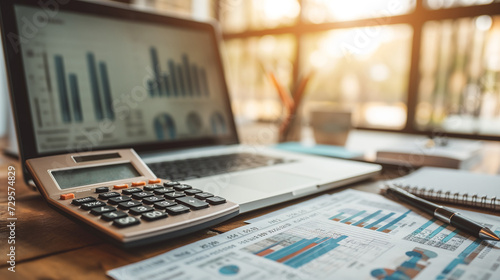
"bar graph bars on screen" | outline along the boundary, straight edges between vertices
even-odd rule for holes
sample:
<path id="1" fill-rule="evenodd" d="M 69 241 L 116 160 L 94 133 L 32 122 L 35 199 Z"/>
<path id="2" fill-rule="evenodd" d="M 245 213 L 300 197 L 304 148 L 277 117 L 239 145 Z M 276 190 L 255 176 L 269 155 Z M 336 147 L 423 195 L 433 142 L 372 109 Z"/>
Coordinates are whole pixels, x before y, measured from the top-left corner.
<path id="1" fill-rule="evenodd" d="M 148 86 L 148 90 L 150 97 L 181 97 L 185 98 L 204 97 L 209 97 L 209 92 L 208 83 L 205 69 L 190 61 L 188 54 L 183 54 L 181 58 L 181 62 L 177 63 L 171 58 L 167 60 L 167 72 L 162 72 L 160 60 L 157 49 L 154 47 L 150 47 L 150 56 L 153 73 L 153 77 L 147 82 Z"/>

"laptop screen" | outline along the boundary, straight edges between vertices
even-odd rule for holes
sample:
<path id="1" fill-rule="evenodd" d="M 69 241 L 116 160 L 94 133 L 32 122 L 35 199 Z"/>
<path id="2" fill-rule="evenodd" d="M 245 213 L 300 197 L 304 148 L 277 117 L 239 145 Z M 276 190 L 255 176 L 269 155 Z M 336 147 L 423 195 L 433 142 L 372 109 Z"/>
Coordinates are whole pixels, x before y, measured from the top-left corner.
<path id="1" fill-rule="evenodd" d="M 230 136 L 235 133 L 224 80 L 213 34 L 205 29 L 200 29 L 102 15 L 62 9 L 52 14 L 35 6 L 14 5 L 15 19 L 21 38 L 19 47 L 26 81 L 27 98 L 29 102 L 37 153 L 41 154 L 105 148 L 164 143 L 167 148 L 169 143 Z"/>

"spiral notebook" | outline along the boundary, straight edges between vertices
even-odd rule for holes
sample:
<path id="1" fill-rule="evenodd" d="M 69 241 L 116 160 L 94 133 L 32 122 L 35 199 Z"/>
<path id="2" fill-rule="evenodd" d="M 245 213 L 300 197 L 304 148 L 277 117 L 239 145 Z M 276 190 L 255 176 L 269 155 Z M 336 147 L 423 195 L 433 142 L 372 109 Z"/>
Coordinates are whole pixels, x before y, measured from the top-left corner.
<path id="1" fill-rule="evenodd" d="M 442 168 L 428 167 L 424 167 L 406 176 L 388 181 L 387 182 L 402 188 L 420 197 L 434 201 L 458 204 L 465 206 L 476 207 L 496 211 L 500 211 L 500 176 L 473 173 L 461 170 L 457 170 Z"/>

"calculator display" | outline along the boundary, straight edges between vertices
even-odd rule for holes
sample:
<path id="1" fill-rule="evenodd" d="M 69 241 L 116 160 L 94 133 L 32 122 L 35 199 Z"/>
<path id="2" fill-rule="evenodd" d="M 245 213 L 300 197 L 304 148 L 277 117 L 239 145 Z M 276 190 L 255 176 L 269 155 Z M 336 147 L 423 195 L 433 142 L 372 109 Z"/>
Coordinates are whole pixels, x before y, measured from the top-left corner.
<path id="1" fill-rule="evenodd" d="M 102 166 L 95 166 L 91 167 L 74 169 L 53 171 L 52 174 L 57 183 L 61 189 L 65 189 L 82 186 L 111 181 L 132 178 L 142 176 L 131 163 L 124 163 L 122 164 L 118 164 Z"/>

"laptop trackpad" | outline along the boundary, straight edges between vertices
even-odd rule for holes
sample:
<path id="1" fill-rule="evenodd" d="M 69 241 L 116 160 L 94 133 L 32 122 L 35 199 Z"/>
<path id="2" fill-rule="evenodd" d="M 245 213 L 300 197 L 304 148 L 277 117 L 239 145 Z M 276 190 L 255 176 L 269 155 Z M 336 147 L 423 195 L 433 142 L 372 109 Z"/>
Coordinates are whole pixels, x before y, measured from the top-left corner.
<path id="1" fill-rule="evenodd" d="M 276 191 L 290 190 L 291 191 L 302 185 L 307 185 L 311 186 L 320 181 L 317 178 L 299 175 L 291 173 L 276 170 L 274 171 L 261 171 L 256 173 L 232 175 L 230 179 L 230 184 L 236 185 L 250 189 L 268 193 Z"/>

